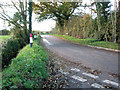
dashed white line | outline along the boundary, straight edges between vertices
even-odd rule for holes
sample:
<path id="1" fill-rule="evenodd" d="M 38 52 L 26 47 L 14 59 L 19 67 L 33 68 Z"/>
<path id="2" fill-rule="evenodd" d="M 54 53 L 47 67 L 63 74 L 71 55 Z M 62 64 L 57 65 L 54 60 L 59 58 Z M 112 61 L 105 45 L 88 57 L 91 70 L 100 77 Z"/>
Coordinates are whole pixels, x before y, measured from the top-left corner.
<path id="1" fill-rule="evenodd" d="M 43 39 L 43 41 L 47 43 L 48 45 L 52 45 L 47 39 Z"/>
<path id="2" fill-rule="evenodd" d="M 71 68 L 72 72 L 73 71 L 79 72 L 80 70 L 76 68 Z"/>
<path id="3" fill-rule="evenodd" d="M 92 87 L 97 88 L 104 88 L 102 85 L 95 83 L 91 85 Z"/>
<path id="4" fill-rule="evenodd" d="M 110 84 L 118 87 L 120 85 L 118 83 L 108 80 L 103 80 L 104 83 Z"/>
<path id="5" fill-rule="evenodd" d="M 82 74 L 90 77 L 95 79 L 100 77 L 94 75 L 90 73 L 82 73 Z"/>
<path id="6" fill-rule="evenodd" d="M 59 72 L 66 75 L 66 74 L 70 74 L 67 72 L 62 71 L 64 70 L 58 70 L 58 72 Z"/>
<path id="7" fill-rule="evenodd" d="M 86 82 L 88 80 L 86 79 L 82 79 L 84 78 L 74 75 L 70 77 L 72 78 L 82 82 Z"/>

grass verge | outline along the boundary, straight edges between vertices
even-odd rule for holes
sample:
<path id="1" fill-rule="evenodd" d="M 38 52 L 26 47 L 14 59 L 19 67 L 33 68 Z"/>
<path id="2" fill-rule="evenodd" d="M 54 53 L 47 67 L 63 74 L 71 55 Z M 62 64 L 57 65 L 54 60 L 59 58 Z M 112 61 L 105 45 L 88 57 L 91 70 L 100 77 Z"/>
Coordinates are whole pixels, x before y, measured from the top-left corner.
<path id="1" fill-rule="evenodd" d="M 108 42 L 103 41 L 99 41 L 95 39 L 79 39 L 71 36 L 65 35 L 56 35 L 56 34 L 53 36 L 57 36 L 65 39 L 74 43 L 77 43 L 81 45 L 87 45 L 85 46 L 89 45 L 101 47 L 113 49 L 119 49 L 120 51 L 119 44 L 118 43 Z"/>
<path id="2" fill-rule="evenodd" d="M 48 58 L 47 59 L 47 54 L 44 50 L 43 47 L 38 45 L 39 40 L 35 40 L 37 41 L 34 41 L 32 49 L 29 44 L 22 49 L 19 53 L 16 58 L 12 59 L 12 63 L 10 64 L 8 68 L 4 69 L 2 75 L 3 73 L 2 80 L 2 88 L 41 88 L 42 83 L 42 79 L 43 80 L 48 78 L 48 73 L 46 72 L 48 72 L 46 67 Z"/>
<path id="3" fill-rule="evenodd" d="M 12 36 L 6 35 L 0 35 L 0 42 L 6 40 L 10 38 Z"/>
<path id="4" fill-rule="evenodd" d="M 100 41 L 96 41 L 98 42 L 89 43 L 89 45 L 101 47 L 113 49 L 119 49 L 120 51 L 119 44 L 117 43 L 110 42 Z"/>

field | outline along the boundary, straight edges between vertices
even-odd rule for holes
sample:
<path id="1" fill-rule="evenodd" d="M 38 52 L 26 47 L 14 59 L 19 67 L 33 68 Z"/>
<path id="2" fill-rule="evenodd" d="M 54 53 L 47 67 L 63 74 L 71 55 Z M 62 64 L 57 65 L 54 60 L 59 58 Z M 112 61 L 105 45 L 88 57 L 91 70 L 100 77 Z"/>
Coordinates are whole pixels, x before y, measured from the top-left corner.
<path id="1" fill-rule="evenodd" d="M 12 36 L 6 35 L 1 35 L 0 38 L 0 42 L 6 40 L 10 38 Z"/>

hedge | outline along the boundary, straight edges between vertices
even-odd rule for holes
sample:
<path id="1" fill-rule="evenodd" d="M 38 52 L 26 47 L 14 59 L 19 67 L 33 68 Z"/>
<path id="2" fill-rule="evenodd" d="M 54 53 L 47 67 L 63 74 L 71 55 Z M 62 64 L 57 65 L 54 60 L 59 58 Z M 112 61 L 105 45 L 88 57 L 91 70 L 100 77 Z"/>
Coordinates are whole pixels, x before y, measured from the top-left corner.
<path id="1" fill-rule="evenodd" d="M 2 56 L 2 67 L 8 66 L 11 62 L 11 59 L 15 57 L 16 57 L 16 54 L 17 56 L 19 49 L 20 51 L 20 45 L 18 41 L 18 39 L 15 39 L 11 38 L 11 39 L 4 41 L 2 41 L 2 54 L 1 52 Z"/>
<path id="2" fill-rule="evenodd" d="M 40 88 L 42 84 L 42 80 L 47 79 L 48 77 L 48 73 L 46 72 L 48 72 L 46 67 L 48 58 L 47 59 L 47 54 L 42 47 L 38 45 L 38 41 L 34 41 L 32 49 L 29 44 L 22 49 L 19 53 L 16 58 L 12 59 L 12 63 L 10 64 L 8 68 L 4 69 L 2 75 L 3 73 L 2 82 L 2 88 L 22 88 L 20 87 L 25 88 Z"/>

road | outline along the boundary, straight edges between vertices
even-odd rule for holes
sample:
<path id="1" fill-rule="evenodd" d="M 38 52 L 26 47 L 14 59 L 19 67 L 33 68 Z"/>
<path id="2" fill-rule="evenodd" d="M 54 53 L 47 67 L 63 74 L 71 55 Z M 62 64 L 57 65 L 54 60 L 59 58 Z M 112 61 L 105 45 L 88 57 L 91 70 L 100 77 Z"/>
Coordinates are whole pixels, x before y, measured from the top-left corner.
<path id="1" fill-rule="evenodd" d="M 55 54 L 53 55 L 57 57 L 57 59 L 55 60 L 58 64 L 58 67 L 60 67 L 59 72 L 67 77 L 67 81 L 69 86 L 66 85 L 65 88 L 108 88 L 112 89 L 120 87 L 118 75 L 119 75 L 118 70 L 118 53 L 104 50 L 97 49 L 85 46 L 77 45 L 79 44 L 74 44 L 68 41 L 55 36 L 49 35 L 41 35 L 42 37 L 42 44 L 49 50 Z"/>
<path id="2" fill-rule="evenodd" d="M 67 41 L 57 37 L 49 35 L 42 35 L 43 39 L 44 42 L 43 42 L 47 47 L 48 48 L 53 52 L 66 59 L 71 61 L 72 62 L 83 64 L 83 65 L 95 70 L 99 70 L 103 72 L 113 73 L 118 74 L 118 53 L 102 50 L 96 49 L 89 47 L 73 44 Z"/>

